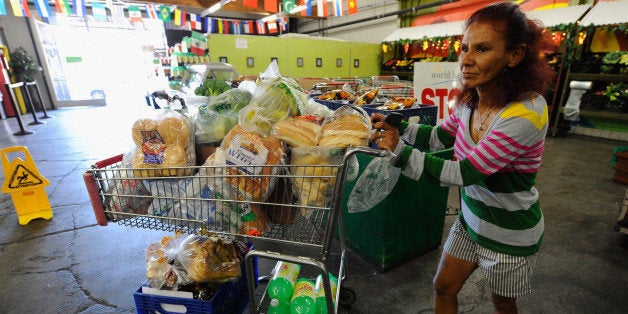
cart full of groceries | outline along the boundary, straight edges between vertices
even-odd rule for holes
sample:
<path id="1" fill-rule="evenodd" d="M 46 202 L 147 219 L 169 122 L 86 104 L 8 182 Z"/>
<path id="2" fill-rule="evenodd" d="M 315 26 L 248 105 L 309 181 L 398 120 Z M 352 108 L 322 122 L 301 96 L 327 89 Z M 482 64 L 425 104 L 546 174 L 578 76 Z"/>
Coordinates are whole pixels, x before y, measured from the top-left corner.
<path id="1" fill-rule="evenodd" d="M 280 75 L 274 61 L 259 78 L 213 94 L 207 90 L 220 85 L 208 82 L 198 90 L 204 94 L 186 98 L 185 112 L 166 107 L 152 111 L 129 126 L 129 150 L 97 162 L 83 174 L 97 222 L 103 226 L 112 222 L 131 227 L 166 231 L 172 234 L 156 240 L 146 250 L 146 283 L 134 293 L 137 309 L 140 313 L 162 311 L 164 304 L 183 307 L 189 312 L 225 313 L 242 311 L 247 303 L 253 313 L 270 311 L 279 306 L 295 307 L 294 312 L 306 310 L 314 304 L 328 312 L 337 312 L 338 303 L 356 299 L 343 285 L 345 274 L 345 245 L 340 210 L 344 184 L 358 153 L 381 157 L 387 153 L 368 148 L 371 125 L 369 114 L 358 106 L 348 104 L 331 109 L 312 98 L 292 79 Z M 270 259 L 278 262 L 269 276 L 258 276 L 260 259 Z M 291 278 L 286 289 L 279 289 L 279 278 Z M 303 271 L 295 276 L 294 268 L 313 269 L 310 275 Z M 199 154 L 199 147 L 211 147 L 211 153 Z M 332 242 L 339 243 L 339 249 L 332 248 Z"/>

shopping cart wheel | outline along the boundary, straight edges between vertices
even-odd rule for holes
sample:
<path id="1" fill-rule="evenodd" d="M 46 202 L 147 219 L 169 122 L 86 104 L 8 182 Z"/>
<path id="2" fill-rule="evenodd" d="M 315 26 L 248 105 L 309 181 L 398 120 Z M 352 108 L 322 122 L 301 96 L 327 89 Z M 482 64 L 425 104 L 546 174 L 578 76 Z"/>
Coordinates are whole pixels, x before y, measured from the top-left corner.
<path id="1" fill-rule="evenodd" d="M 349 306 L 353 304 L 354 303 L 356 299 L 356 295 L 354 291 L 352 289 L 344 287 L 341 287 L 340 292 L 339 301 L 339 305 L 345 306 Z"/>

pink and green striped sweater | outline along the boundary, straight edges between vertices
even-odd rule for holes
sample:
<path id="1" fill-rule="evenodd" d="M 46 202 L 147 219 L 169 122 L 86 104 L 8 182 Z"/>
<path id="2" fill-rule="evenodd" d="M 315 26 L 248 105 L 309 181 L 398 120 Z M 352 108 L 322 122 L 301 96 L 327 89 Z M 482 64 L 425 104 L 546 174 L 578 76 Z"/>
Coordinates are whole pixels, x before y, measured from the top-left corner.
<path id="1" fill-rule="evenodd" d="M 446 186 L 463 186 L 460 219 L 475 242 L 494 251 L 515 256 L 525 256 L 533 254 L 539 250 L 544 232 L 544 220 L 539 204 L 539 193 L 535 187 L 536 177 L 541 165 L 541 160 L 548 123 L 547 105 L 543 97 L 533 92 L 530 98 L 510 103 L 499 112 L 489 126 L 485 135 L 477 144 L 473 141 L 470 134 L 469 123 L 472 110 L 467 106 L 457 106 L 452 114 L 438 127 L 416 124 L 401 123 L 400 130 L 404 141 L 419 149 L 414 149 L 401 141 L 394 151 L 398 157 L 396 164 L 402 167 L 404 175 L 418 180 L 422 174 L 426 175 Z M 435 151 L 451 147 L 454 149 L 455 162 L 420 152 L 425 149 Z"/>

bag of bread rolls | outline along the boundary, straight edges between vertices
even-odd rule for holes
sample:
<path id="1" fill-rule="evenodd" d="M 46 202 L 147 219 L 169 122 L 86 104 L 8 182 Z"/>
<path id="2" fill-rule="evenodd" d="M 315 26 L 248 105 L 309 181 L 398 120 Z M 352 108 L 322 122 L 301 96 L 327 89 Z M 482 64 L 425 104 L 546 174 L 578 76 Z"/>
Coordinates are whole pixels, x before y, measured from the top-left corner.
<path id="1" fill-rule="evenodd" d="M 296 116 L 298 117 L 284 119 L 277 122 L 272 128 L 271 134 L 277 138 L 292 146 L 298 147 L 311 146 L 317 146 L 322 131 L 322 127 L 314 120 L 301 116 Z"/>
<path id="2" fill-rule="evenodd" d="M 290 157 L 290 171 L 294 193 L 299 200 L 299 204 L 303 206 L 325 207 L 329 207 L 333 190 L 336 180 L 336 176 L 344 155 L 344 149 L 316 146 L 314 147 L 292 147 Z M 309 218 L 315 209 L 301 208 L 301 213 L 304 217 Z"/>
<path id="3" fill-rule="evenodd" d="M 178 233 L 173 236 L 164 236 L 159 242 L 155 242 L 149 245 L 146 252 L 146 274 L 148 281 L 148 286 L 153 288 L 165 290 L 179 290 L 179 287 L 192 283 L 193 281 L 180 263 L 175 260 L 183 235 Z"/>
<path id="4" fill-rule="evenodd" d="M 240 277 L 241 272 L 240 261 L 234 245 L 230 240 L 226 240 L 216 236 L 188 235 L 183 238 L 176 252 L 176 259 L 194 282 L 223 282 Z"/>
<path id="5" fill-rule="evenodd" d="M 350 146 L 367 146 L 369 137 L 371 133 L 371 124 L 370 119 L 366 113 L 360 108 L 352 106 L 344 105 L 335 111 L 333 116 L 326 119 L 323 123 L 321 137 L 318 144 L 320 146 L 343 148 Z"/>
<path id="6" fill-rule="evenodd" d="M 193 127 L 189 119 L 178 112 L 168 109 L 155 110 L 155 117 L 137 119 L 132 126 L 132 139 L 136 146 L 132 158 L 132 167 L 136 168 L 133 175 L 141 177 L 178 176 L 191 174 L 191 168 L 186 167 L 195 165 Z"/>

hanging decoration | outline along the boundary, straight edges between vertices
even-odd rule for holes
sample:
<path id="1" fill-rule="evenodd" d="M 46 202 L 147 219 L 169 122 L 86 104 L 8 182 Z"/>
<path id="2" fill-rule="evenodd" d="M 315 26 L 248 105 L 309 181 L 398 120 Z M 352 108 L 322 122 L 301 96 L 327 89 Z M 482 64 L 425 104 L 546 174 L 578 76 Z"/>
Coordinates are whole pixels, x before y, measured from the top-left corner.
<path id="1" fill-rule="evenodd" d="M 77 16 L 84 17 L 86 17 L 86 11 L 85 4 L 85 0 L 72 0 L 72 13 Z M 25 1 L 27 0 L 22 0 Z"/>
<path id="2" fill-rule="evenodd" d="M 159 17 L 162 21 L 166 22 L 170 22 L 170 9 L 165 5 L 161 5 L 159 9 Z"/>
<path id="3" fill-rule="evenodd" d="M 48 0 L 34 0 L 35 6 L 39 16 L 47 18 L 51 16 L 52 13 L 49 5 L 47 1 Z M 4 14 L 0 12 L 0 14 L 6 15 L 6 11 L 4 7 L 4 1 L 0 1 L 3 3 L 0 6 L 0 11 L 4 10 Z"/>
<path id="4" fill-rule="evenodd" d="M 356 14 L 358 11 L 357 4 L 357 0 L 348 0 L 348 14 Z"/>

